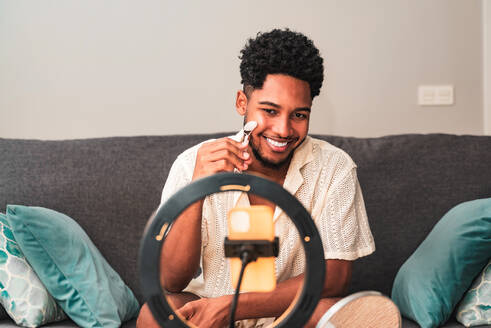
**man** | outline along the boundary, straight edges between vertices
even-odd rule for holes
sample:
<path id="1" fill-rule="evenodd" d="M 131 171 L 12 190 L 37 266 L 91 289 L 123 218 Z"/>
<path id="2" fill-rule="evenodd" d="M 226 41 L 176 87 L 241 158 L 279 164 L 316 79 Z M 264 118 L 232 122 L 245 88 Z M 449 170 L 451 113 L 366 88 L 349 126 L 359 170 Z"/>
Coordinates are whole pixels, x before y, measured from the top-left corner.
<path id="1" fill-rule="evenodd" d="M 323 79 L 323 62 L 318 50 L 306 36 L 292 31 L 276 29 L 270 32 L 259 34 L 248 42 L 241 52 L 241 72 L 243 87 L 236 95 L 236 110 L 244 119 L 244 124 L 255 120 L 259 126 L 251 133 L 249 144 L 241 145 L 241 134 L 200 144 L 187 150 L 177 158 L 171 169 L 162 194 L 162 204 L 178 190 L 193 181 L 219 172 L 232 172 L 236 169 L 247 173 L 258 174 L 278 183 L 295 195 L 311 214 L 322 238 L 326 268 L 326 277 L 320 302 L 307 326 L 314 326 L 325 311 L 345 293 L 350 280 L 353 260 L 372 253 L 375 249 L 367 218 L 362 195 L 356 174 L 356 165 L 345 152 L 325 142 L 307 136 L 313 98 L 319 94 Z M 173 225 L 166 238 L 163 248 L 161 261 L 166 264 L 161 272 L 163 287 L 171 293 L 167 297 L 181 315 L 199 327 L 223 327 L 227 324 L 234 288 L 231 284 L 228 260 L 224 258 L 223 241 L 226 234 L 227 212 L 235 206 L 268 205 L 274 210 L 275 231 L 280 238 L 280 253 L 275 263 L 278 282 L 275 291 L 264 293 L 242 293 L 239 299 L 236 315 L 237 320 L 251 319 L 242 322 L 243 326 L 260 326 L 269 318 L 279 317 L 290 305 L 302 283 L 305 259 L 301 243 L 294 225 L 288 217 L 272 203 L 255 195 L 238 192 L 229 192 L 211 195 L 187 208 Z M 148 308 L 145 304 L 136 323 L 140 327 L 157 326 Z"/>

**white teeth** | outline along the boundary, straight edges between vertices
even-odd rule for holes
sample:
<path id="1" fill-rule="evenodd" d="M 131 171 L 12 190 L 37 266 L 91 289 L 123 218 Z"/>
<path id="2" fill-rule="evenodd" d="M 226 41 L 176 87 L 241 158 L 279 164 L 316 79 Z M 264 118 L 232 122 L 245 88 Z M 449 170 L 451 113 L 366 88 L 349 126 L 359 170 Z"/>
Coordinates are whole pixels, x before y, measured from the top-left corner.
<path id="1" fill-rule="evenodd" d="M 287 142 L 282 142 L 284 143 L 278 142 L 269 138 L 266 138 L 268 142 L 272 145 L 276 147 L 283 147 L 287 145 L 289 143 Z"/>

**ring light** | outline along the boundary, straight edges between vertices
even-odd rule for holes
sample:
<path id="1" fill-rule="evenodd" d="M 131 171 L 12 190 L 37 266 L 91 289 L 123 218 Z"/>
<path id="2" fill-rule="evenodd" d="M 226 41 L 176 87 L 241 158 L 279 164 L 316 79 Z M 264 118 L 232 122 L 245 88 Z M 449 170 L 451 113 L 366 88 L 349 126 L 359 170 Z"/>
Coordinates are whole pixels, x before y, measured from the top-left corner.
<path id="1" fill-rule="evenodd" d="M 167 227 L 174 222 L 185 209 L 195 202 L 211 194 L 227 191 L 242 191 L 254 194 L 264 198 L 276 204 L 288 215 L 295 225 L 298 231 L 305 251 L 306 267 L 303 287 L 292 310 L 284 314 L 277 327 L 302 327 L 309 320 L 319 301 L 324 283 L 325 273 L 324 254 L 320 236 L 313 220 L 308 212 L 296 198 L 278 184 L 257 176 L 247 174 L 219 173 L 196 181 L 183 188 L 176 193 L 160 208 L 155 216 L 150 219 L 145 229 L 140 248 L 139 261 L 140 281 L 144 297 L 155 319 L 161 326 L 170 327 L 188 327 L 174 312 L 165 296 L 160 283 L 160 258 L 163 239 Z"/>

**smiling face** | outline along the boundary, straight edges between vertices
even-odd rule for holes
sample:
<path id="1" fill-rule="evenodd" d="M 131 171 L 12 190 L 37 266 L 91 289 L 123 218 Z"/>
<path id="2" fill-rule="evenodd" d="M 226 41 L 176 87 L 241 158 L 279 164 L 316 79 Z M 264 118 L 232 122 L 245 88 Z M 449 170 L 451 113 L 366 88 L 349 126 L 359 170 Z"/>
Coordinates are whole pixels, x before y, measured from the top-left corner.
<path id="1" fill-rule="evenodd" d="M 253 90 L 247 98 L 243 91 L 238 91 L 236 105 L 238 113 L 245 116 L 245 123 L 249 121 L 255 121 L 259 124 L 250 136 L 250 147 L 255 158 L 260 165 L 266 168 L 287 169 L 294 151 L 304 140 L 308 132 L 310 113 L 312 102 L 309 84 L 302 80 L 284 74 L 271 74 L 266 77 L 262 88 Z"/>

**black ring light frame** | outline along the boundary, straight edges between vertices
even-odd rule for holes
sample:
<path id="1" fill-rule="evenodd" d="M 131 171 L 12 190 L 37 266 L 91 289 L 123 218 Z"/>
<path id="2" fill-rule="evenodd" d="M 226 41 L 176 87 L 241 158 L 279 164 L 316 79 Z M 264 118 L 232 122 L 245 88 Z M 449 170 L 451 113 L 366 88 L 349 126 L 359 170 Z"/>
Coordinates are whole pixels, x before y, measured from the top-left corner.
<path id="1" fill-rule="evenodd" d="M 167 227 L 189 206 L 195 202 L 211 194 L 228 191 L 242 191 L 254 194 L 265 198 L 279 206 L 290 218 L 294 223 L 298 231 L 305 251 L 306 265 L 303 288 L 297 296 L 293 309 L 286 311 L 277 327 L 302 327 L 309 320 L 319 301 L 324 283 L 325 273 L 324 254 L 320 236 L 313 220 L 308 212 L 296 198 L 278 184 L 257 176 L 247 174 L 225 173 L 220 173 L 196 181 L 183 188 L 176 193 L 162 206 L 154 217 L 147 224 L 140 247 L 139 260 L 140 281 L 144 297 L 155 319 L 161 326 L 170 327 L 188 327 L 174 312 L 167 300 L 160 283 L 160 270 L 159 266 L 162 244 Z"/>

